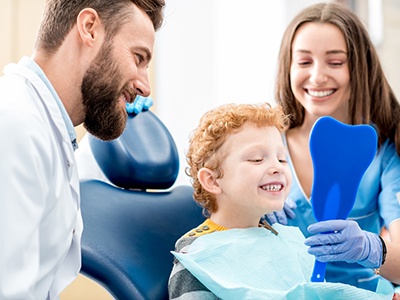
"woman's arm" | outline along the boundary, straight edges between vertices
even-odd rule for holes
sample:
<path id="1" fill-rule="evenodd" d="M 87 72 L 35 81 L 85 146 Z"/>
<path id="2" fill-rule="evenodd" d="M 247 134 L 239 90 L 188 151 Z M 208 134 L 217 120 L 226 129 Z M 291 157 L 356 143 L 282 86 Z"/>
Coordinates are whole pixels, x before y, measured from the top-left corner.
<path id="1" fill-rule="evenodd" d="M 385 263 L 381 266 L 380 271 L 381 276 L 394 283 L 400 284 L 400 220 L 396 220 L 390 224 L 388 229 L 390 237 L 390 241 L 386 239 L 384 239 L 386 246 L 387 251 Z"/>

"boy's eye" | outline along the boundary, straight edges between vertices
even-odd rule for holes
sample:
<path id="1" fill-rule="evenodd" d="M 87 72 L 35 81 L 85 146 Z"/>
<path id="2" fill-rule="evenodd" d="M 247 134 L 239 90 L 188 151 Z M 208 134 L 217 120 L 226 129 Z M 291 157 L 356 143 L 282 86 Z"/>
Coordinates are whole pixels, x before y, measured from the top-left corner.
<path id="1" fill-rule="evenodd" d="M 249 159 L 248 161 L 253 162 L 260 162 L 264 160 L 261 158 L 251 158 L 253 159 Z"/>

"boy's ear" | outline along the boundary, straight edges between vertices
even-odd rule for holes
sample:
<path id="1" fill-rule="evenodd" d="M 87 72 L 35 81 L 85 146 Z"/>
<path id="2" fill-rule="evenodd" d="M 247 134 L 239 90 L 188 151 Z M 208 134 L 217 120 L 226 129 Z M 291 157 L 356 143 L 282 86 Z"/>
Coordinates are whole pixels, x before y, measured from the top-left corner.
<path id="1" fill-rule="evenodd" d="M 204 167 L 198 171 L 198 178 L 200 182 L 204 189 L 210 193 L 211 193 L 216 195 L 221 193 L 221 189 L 219 183 L 218 185 L 217 177 L 217 173 L 214 171 Z"/>

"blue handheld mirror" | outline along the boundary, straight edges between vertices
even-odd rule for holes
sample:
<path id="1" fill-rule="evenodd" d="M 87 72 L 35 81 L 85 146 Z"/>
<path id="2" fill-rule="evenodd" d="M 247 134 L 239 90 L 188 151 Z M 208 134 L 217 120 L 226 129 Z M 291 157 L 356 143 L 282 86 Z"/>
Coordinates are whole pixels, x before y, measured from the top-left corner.
<path id="1" fill-rule="evenodd" d="M 358 188 L 362 177 L 372 161 L 376 153 L 377 147 L 377 135 L 375 129 L 369 125 L 348 125 L 340 122 L 331 117 L 326 116 L 318 119 L 311 130 L 309 143 L 314 172 L 314 176 L 311 195 L 311 203 L 314 216 L 317 221 L 323 221 L 335 219 L 346 219 L 354 205 Z M 326 263 L 320 262 L 316 260 L 311 280 L 313 282 L 322 282 L 325 278 Z"/>

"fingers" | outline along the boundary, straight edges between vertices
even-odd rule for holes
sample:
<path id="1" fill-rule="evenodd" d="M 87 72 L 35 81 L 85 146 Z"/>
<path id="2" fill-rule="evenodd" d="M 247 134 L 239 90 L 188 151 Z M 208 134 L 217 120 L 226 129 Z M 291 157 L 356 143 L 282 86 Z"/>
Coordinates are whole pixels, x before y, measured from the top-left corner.
<path id="1" fill-rule="evenodd" d="M 307 249 L 308 253 L 315 256 L 318 261 L 324 262 L 341 261 L 352 262 L 356 262 L 360 260 L 365 255 L 362 255 L 364 249 L 363 244 L 359 244 L 347 243 L 345 240 L 344 242 L 340 242 L 336 244 L 327 244 L 323 245 L 313 246 Z"/>
<path id="2" fill-rule="evenodd" d="M 313 254 L 318 261 L 323 262 L 327 262 L 342 261 L 346 261 L 346 260 L 345 256 L 340 254 L 332 255 L 317 255 Z M 308 252 L 311 254 L 313 253 Z"/>
<path id="3" fill-rule="evenodd" d="M 269 213 L 265 215 L 265 218 L 270 225 L 271 223 L 271 225 L 275 223 L 278 223 L 278 221 L 274 213 L 272 212 L 273 213 Z"/>
<path id="4" fill-rule="evenodd" d="M 347 225 L 349 221 L 343 220 L 331 220 L 327 221 L 323 221 L 316 223 L 310 225 L 307 229 L 308 230 L 310 234 L 314 234 L 321 233 L 339 231 L 343 230 Z"/>
<path id="5" fill-rule="evenodd" d="M 265 217 L 270 224 L 279 223 L 283 225 L 287 225 L 288 223 L 288 218 L 293 219 L 294 219 L 296 215 L 294 211 L 293 210 L 297 208 L 296 204 L 291 198 L 287 198 L 284 203 L 284 206 L 282 210 L 266 214 Z"/>
<path id="6" fill-rule="evenodd" d="M 133 112 L 136 114 L 140 113 L 143 109 L 143 105 L 145 100 L 145 98 L 141 96 L 137 96 L 134 102 L 133 103 Z"/>
<path id="7" fill-rule="evenodd" d="M 134 107 L 133 103 L 126 103 L 126 112 L 130 114 L 134 113 Z"/>
<path id="8" fill-rule="evenodd" d="M 150 108 L 153 104 L 153 99 L 149 97 L 145 98 L 143 105 L 143 110 L 147 110 L 150 109 Z"/>
<path id="9" fill-rule="evenodd" d="M 293 208 L 284 206 L 284 211 L 286 215 L 286 218 L 294 219 L 296 215 L 294 211 L 292 210 L 295 209 L 297 206 Z"/>
<path id="10" fill-rule="evenodd" d="M 297 207 L 296 203 L 290 198 L 287 198 L 285 201 L 283 209 L 286 215 L 285 216 L 286 221 L 285 226 L 287 223 L 287 218 L 294 219 L 296 215 L 294 211 Z"/>
<path id="11" fill-rule="evenodd" d="M 281 211 L 276 211 L 275 214 L 276 218 L 280 224 L 285 225 L 287 225 L 288 221 L 287 223 L 287 218 L 285 210 L 279 210 Z"/>
<path id="12" fill-rule="evenodd" d="M 342 243 L 346 240 L 343 235 L 339 232 L 331 232 L 333 233 L 319 234 L 310 237 L 306 239 L 304 243 L 308 246 L 313 247 L 324 245 L 329 245 L 329 246 Z"/>
<path id="13" fill-rule="evenodd" d="M 144 110 L 148 110 L 153 104 L 153 102 L 152 98 L 148 97 L 145 97 L 138 95 L 135 99 L 133 103 L 127 103 L 126 106 L 126 111 L 129 113 L 139 114 L 140 112 Z"/>
<path id="14" fill-rule="evenodd" d="M 287 198 L 285 201 L 285 206 L 292 210 L 293 210 L 297 208 L 297 206 L 295 202 L 292 198 Z"/>

